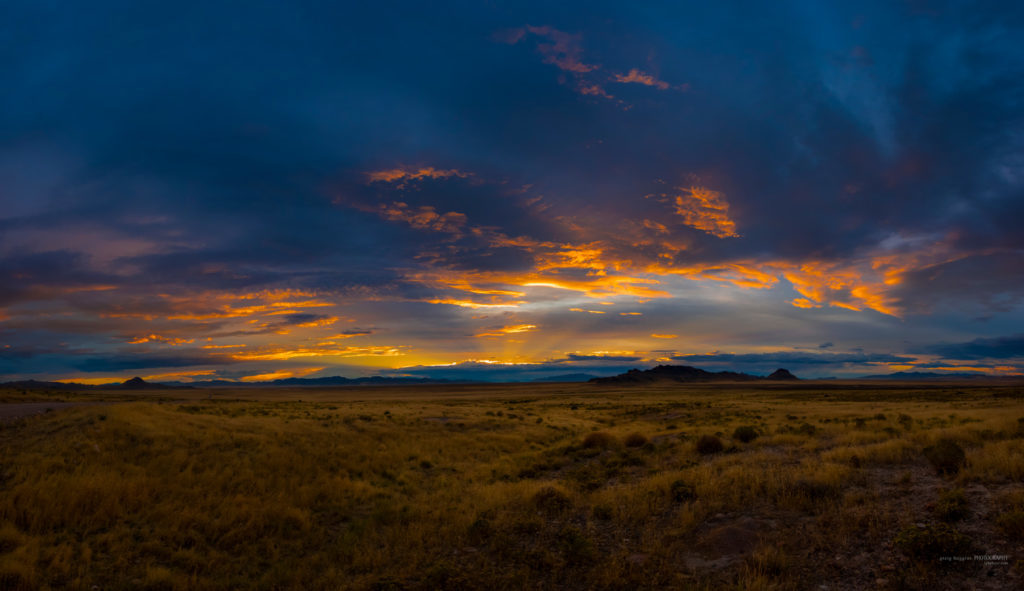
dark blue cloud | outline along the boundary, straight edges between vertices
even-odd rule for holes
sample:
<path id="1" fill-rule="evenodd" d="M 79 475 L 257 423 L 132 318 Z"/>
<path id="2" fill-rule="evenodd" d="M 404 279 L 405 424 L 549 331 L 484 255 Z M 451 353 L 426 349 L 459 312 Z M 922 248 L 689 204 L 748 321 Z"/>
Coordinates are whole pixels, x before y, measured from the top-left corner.
<path id="1" fill-rule="evenodd" d="M 954 360 L 992 360 L 1024 358 L 1024 335 L 1016 335 L 993 338 L 980 338 L 967 342 L 938 344 L 921 347 L 917 350 L 923 353 L 938 355 L 944 358 Z"/>

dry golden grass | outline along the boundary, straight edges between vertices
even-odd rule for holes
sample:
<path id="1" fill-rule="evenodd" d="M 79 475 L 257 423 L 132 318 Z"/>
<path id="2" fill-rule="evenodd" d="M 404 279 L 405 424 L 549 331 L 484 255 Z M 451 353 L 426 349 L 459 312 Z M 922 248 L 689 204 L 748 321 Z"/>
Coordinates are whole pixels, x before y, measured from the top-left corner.
<path id="1" fill-rule="evenodd" d="M 1024 427 L 1024 391 L 1014 387 L 887 387 L 834 384 L 787 386 L 660 386 L 617 388 L 565 384 L 455 387 L 184 391 L 115 395 L 115 403 L 86 405 L 0 425 L 0 589 L 238 589 L 583 589 L 624 588 L 855 589 L 867 586 L 957 588 L 976 575 L 972 570 L 943 570 L 936 557 L 904 556 L 893 542 L 902 531 L 920 521 L 951 521 L 991 554 L 1015 548 L 1024 525 Z M 944 438 L 964 448 L 966 463 L 956 475 L 935 474 L 922 452 Z M 960 490 L 967 517 L 952 519 L 934 503 Z M 1018 584 L 1018 566 L 997 566 L 994 582 Z M 706 434 L 722 440 L 722 451 L 700 454 L 695 443 Z M 58 400 L 62 394 L 7 392 L 0 398 L 39 397 Z M 103 393 L 78 394 L 72 400 L 103 401 Z"/>

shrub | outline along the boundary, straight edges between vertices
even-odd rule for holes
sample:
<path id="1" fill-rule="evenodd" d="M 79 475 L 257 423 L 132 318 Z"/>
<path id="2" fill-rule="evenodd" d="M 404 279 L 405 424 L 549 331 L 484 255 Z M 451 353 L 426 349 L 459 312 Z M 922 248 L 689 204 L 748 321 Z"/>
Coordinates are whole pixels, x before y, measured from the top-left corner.
<path id="1" fill-rule="evenodd" d="M 572 500 L 562 491 L 553 487 L 544 487 L 537 492 L 532 499 L 534 504 L 541 512 L 552 514 L 562 513 L 572 507 Z"/>
<path id="2" fill-rule="evenodd" d="M 795 495 L 802 497 L 813 502 L 825 500 L 838 497 L 842 492 L 841 487 L 833 484 L 812 479 L 801 478 L 793 482 L 791 489 Z"/>
<path id="3" fill-rule="evenodd" d="M 648 443 L 648 439 L 645 435 L 635 432 L 630 434 L 625 438 L 624 443 L 627 447 L 641 447 Z"/>
<path id="4" fill-rule="evenodd" d="M 597 431 L 588 434 L 583 440 L 582 445 L 585 448 L 601 448 L 603 449 L 614 446 L 617 442 L 615 436 L 609 433 L 601 431 Z"/>
<path id="5" fill-rule="evenodd" d="M 1004 513 L 998 516 L 995 521 L 997 526 L 1010 538 L 1019 541 L 1024 539 L 1024 510 L 1020 509 L 1016 509 Z"/>
<path id="6" fill-rule="evenodd" d="M 924 449 L 924 455 L 936 471 L 941 475 L 953 475 L 957 474 L 965 462 L 966 458 L 965 453 L 961 446 L 952 439 L 942 438 L 936 442 L 935 446 L 930 446 Z"/>
<path id="7" fill-rule="evenodd" d="M 28 577 L 20 571 L 5 569 L 0 569 L 0 589 L 8 589 L 17 591 L 33 589 L 36 587 L 30 584 Z"/>
<path id="8" fill-rule="evenodd" d="M 972 554 L 973 545 L 968 537 L 947 524 L 939 523 L 925 526 L 911 526 L 903 529 L 894 540 L 894 546 L 908 557 L 914 559 L 938 562 L 941 557 L 963 556 Z"/>
<path id="9" fill-rule="evenodd" d="M 749 443 L 758 437 L 758 434 L 756 430 L 753 426 L 741 426 L 736 428 L 733 433 L 732 437 L 744 443 Z"/>
<path id="10" fill-rule="evenodd" d="M 688 502 L 696 499 L 696 493 L 693 487 L 684 481 L 682 480 L 675 480 L 670 486 L 670 495 L 673 501 L 679 503 Z"/>
<path id="11" fill-rule="evenodd" d="M 967 500 L 962 489 L 957 488 L 948 490 L 941 492 L 938 500 L 935 505 L 935 513 L 938 518 L 944 521 L 953 522 L 966 518 L 970 513 L 968 506 Z"/>
<path id="12" fill-rule="evenodd" d="M 805 422 L 797 427 L 796 432 L 805 435 L 809 436 L 813 436 L 817 433 L 817 429 L 815 426 Z"/>
<path id="13" fill-rule="evenodd" d="M 481 517 L 473 522 L 468 529 L 468 537 L 471 543 L 478 544 L 484 543 L 491 538 L 494 533 L 494 529 L 490 521 L 485 518 Z"/>
<path id="14" fill-rule="evenodd" d="M 696 447 L 697 452 L 703 455 L 707 455 L 722 452 L 724 447 L 720 439 L 713 435 L 703 435 L 697 440 Z"/>
<path id="15" fill-rule="evenodd" d="M 777 578 L 783 575 L 790 569 L 792 561 L 782 548 L 774 545 L 760 545 L 746 560 L 748 566 L 754 573 L 772 578 Z"/>
<path id="16" fill-rule="evenodd" d="M 579 528 L 572 526 L 565 526 L 558 534 L 559 549 L 567 563 L 572 564 L 580 564 L 589 562 L 595 558 L 596 554 L 593 542 Z"/>

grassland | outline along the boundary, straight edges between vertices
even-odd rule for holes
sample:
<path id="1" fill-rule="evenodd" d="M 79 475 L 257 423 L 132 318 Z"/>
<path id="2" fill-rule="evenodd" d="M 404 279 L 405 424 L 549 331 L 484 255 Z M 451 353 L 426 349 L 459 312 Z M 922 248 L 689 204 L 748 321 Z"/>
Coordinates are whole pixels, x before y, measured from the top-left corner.
<path id="1" fill-rule="evenodd" d="M 867 589 L 1019 589 L 1024 576 L 1024 386 L 804 383 L 797 385 L 737 385 L 609 387 L 570 384 L 391 388 L 221 390 L 142 393 L 0 392 L 0 401 L 70 401 L 86 403 L 0 424 L 0 589 Z"/>

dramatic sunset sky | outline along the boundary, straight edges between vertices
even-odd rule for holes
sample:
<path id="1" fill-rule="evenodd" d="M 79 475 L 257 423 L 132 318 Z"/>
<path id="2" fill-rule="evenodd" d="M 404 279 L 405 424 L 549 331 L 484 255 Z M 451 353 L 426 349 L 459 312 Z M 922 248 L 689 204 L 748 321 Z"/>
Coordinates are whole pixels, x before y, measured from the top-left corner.
<path id="1" fill-rule="evenodd" d="M 97 383 L 138 375 L 151 380 L 260 380 L 294 376 L 375 375 L 515 380 L 582 372 L 601 375 L 663 363 L 763 373 L 785 366 L 800 377 L 865 375 L 903 371 L 1023 373 L 1024 365 L 1024 10 L 1012 2 L 512 2 L 64 2 L 12 0 L 0 11 L 0 379 L 58 379 Z"/>

